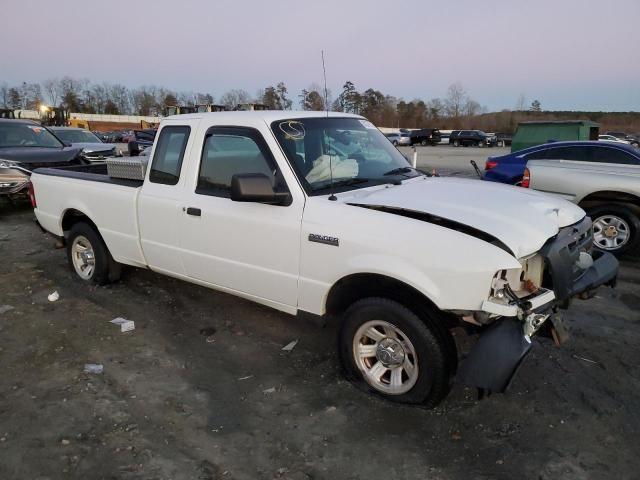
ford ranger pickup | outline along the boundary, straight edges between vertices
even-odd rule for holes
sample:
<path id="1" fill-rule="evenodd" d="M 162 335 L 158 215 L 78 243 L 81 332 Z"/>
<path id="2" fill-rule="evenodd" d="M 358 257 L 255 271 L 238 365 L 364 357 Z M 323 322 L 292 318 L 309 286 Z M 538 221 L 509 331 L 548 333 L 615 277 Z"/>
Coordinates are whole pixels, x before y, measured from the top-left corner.
<path id="1" fill-rule="evenodd" d="M 545 334 L 561 340 L 566 335 L 557 309 L 569 307 L 572 297 L 615 282 L 618 265 L 612 254 L 592 251 L 592 224 L 582 209 L 568 201 L 525 189 L 468 179 L 431 177 L 415 169 L 375 126 L 361 116 L 339 113 L 258 111 L 186 114 L 163 119 L 150 154 L 129 177 L 105 165 L 37 169 L 32 176 L 31 198 L 39 225 L 65 242 L 70 266 L 82 281 L 102 284 L 117 280 L 123 265 L 144 268 L 245 298 L 291 314 L 340 317 L 339 355 L 346 374 L 357 386 L 398 402 L 436 405 L 447 393 L 454 379 L 486 391 L 503 391 L 531 347 L 533 334 Z M 458 353 L 451 329 L 461 325 L 480 337 L 458 368 Z"/>

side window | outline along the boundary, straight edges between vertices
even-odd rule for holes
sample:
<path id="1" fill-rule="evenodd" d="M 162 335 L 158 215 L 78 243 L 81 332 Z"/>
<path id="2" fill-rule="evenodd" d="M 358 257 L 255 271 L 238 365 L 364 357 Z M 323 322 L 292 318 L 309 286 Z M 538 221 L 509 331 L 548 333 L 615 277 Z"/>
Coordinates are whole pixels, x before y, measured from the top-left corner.
<path id="1" fill-rule="evenodd" d="M 230 198 L 231 177 L 236 174 L 259 173 L 266 175 L 271 181 L 276 191 L 286 191 L 284 180 L 277 168 L 271 152 L 260 134 L 252 129 L 224 127 L 212 128 L 206 135 L 200 164 L 196 193 L 200 194 Z"/>
<path id="2" fill-rule="evenodd" d="M 592 157 L 593 149 L 588 147 L 581 147 L 578 146 L 574 147 L 569 147 L 555 148 L 547 152 L 547 159 L 559 159 L 563 160 L 584 161 L 588 162 L 592 161 Z"/>
<path id="3" fill-rule="evenodd" d="M 190 132 L 190 127 L 186 126 L 167 126 L 162 129 L 158 139 L 153 158 L 149 178 L 150 182 L 169 185 L 177 185 L 180 175 L 182 162 Z"/>
<path id="4" fill-rule="evenodd" d="M 630 154 L 619 149 L 603 147 L 595 147 L 594 162 L 608 163 L 625 164 L 637 165 L 640 164 L 640 160 L 637 159 Z"/>
<path id="5" fill-rule="evenodd" d="M 538 150 L 540 151 L 533 152 L 527 155 L 526 156 L 526 160 L 527 160 L 545 159 L 549 157 L 547 156 L 550 151 L 548 150 Z"/>

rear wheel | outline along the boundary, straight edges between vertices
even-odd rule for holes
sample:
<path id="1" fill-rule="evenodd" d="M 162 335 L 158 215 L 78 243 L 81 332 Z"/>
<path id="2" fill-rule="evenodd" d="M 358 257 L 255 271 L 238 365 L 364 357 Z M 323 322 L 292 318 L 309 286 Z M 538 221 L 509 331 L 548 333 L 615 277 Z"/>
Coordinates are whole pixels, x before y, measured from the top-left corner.
<path id="1" fill-rule="evenodd" d="M 423 404 L 429 407 L 435 407 L 448 392 L 450 378 L 455 367 L 446 341 L 441 332 L 437 332 L 410 310 L 397 302 L 381 298 L 366 298 L 355 303 L 347 310 L 340 333 L 339 347 L 342 363 L 348 378 L 359 388 L 378 394 L 389 400 L 402 403 Z"/>
<path id="2" fill-rule="evenodd" d="M 114 261 L 102 239 L 92 226 L 86 223 L 76 223 L 70 230 L 67 240 L 67 253 L 69 264 L 81 280 L 94 283 L 101 285 L 118 280 L 121 272 L 121 265 Z"/>
<path id="3" fill-rule="evenodd" d="M 594 246 L 600 249 L 611 252 L 616 255 L 621 255 L 638 249 L 640 242 L 640 220 L 636 214 L 630 209 L 622 205 L 604 205 L 588 210 L 593 222 L 593 238 Z"/>

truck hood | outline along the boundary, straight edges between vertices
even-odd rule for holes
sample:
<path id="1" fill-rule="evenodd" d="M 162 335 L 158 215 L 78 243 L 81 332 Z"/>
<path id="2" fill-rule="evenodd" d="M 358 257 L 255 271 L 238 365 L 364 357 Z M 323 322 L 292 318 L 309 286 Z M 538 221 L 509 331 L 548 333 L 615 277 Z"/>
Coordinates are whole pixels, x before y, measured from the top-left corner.
<path id="1" fill-rule="evenodd" d="M 0 159 L 9 160 L 18 162 L 25 168 L 30 170 L 34 168 L 51 164 L 51 166 L 60 165 L 67 163 L 74 163 L 82 149 L 73 147 L 57 148 L 23 147 L 13 147 L 11 148 L 0 148 Z"/>
<path id="2" fill-rule="evenodd" d="M 446 178 L 432 177 L 431 178 L 410 180 L 398 186 L 354 191 L 346 195 L 340 195 L 342 201 L 351 205 L 372 208 L 381 207 L 380 211 L 421 219 L 473 235 L 475 230 L 495 238 L 509 248 L 517 259 L 537 252 L 548 239 L 556 235 L 560 228 L 576 223 L 585 216 L 585 211 L 573 204 L 559 198 L 522 188 L 482 181 L 450 177 Z M 456 228 L 456 224 L 469 227 L 471 229 Z M 416 216 L 416 212 L 426 214 L 423 218 Z"/>

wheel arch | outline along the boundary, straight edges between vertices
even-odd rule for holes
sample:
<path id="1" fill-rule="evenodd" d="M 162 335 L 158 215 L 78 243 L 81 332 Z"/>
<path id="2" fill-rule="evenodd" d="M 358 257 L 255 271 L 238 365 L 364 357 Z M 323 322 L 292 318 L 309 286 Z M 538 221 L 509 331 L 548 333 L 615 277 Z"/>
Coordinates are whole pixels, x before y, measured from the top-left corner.
<path id="1" fill-rule="evenodd" d="M 96 224 L 88 215 L 81 211 L 74 208 L 69 208 L 62 213 L 61 219 L 61 223 L 62 231 L 65 232 L 69 231 L 74 225 L 81 222 L 89 224 L 97 233 L 101 236 L 98 228 Z"/>
<path id="2" fill-rule="evenodd" d="M 631 206 L 636 214 L 640 214 L 640 196 L 631 193 L 611 190 L 604 190 L 591 193 L 587 195 L 578 201 L 578 206 L 586 210 L 595 207 L 608 204 L 615 204 L 627 206 Z"/>
<path id="3" fill-rule="evenodd" d="M 425 311 L 438 312 L 442 318 L 448 319 L 445 326 L 451 327 L 456 323 L 455 316 L 441 311 L 438 307 L 427 295 L 405 282 L 379 273 L 354 273 L 343 277 L 333 284 L 327 295 L 325 305 L 325 312 L 330 315 L 338 315 L 345 311 L 351 304 L 360 299 L 370 297 L 379 297 L 397 301 L 417 314 Z"/>

